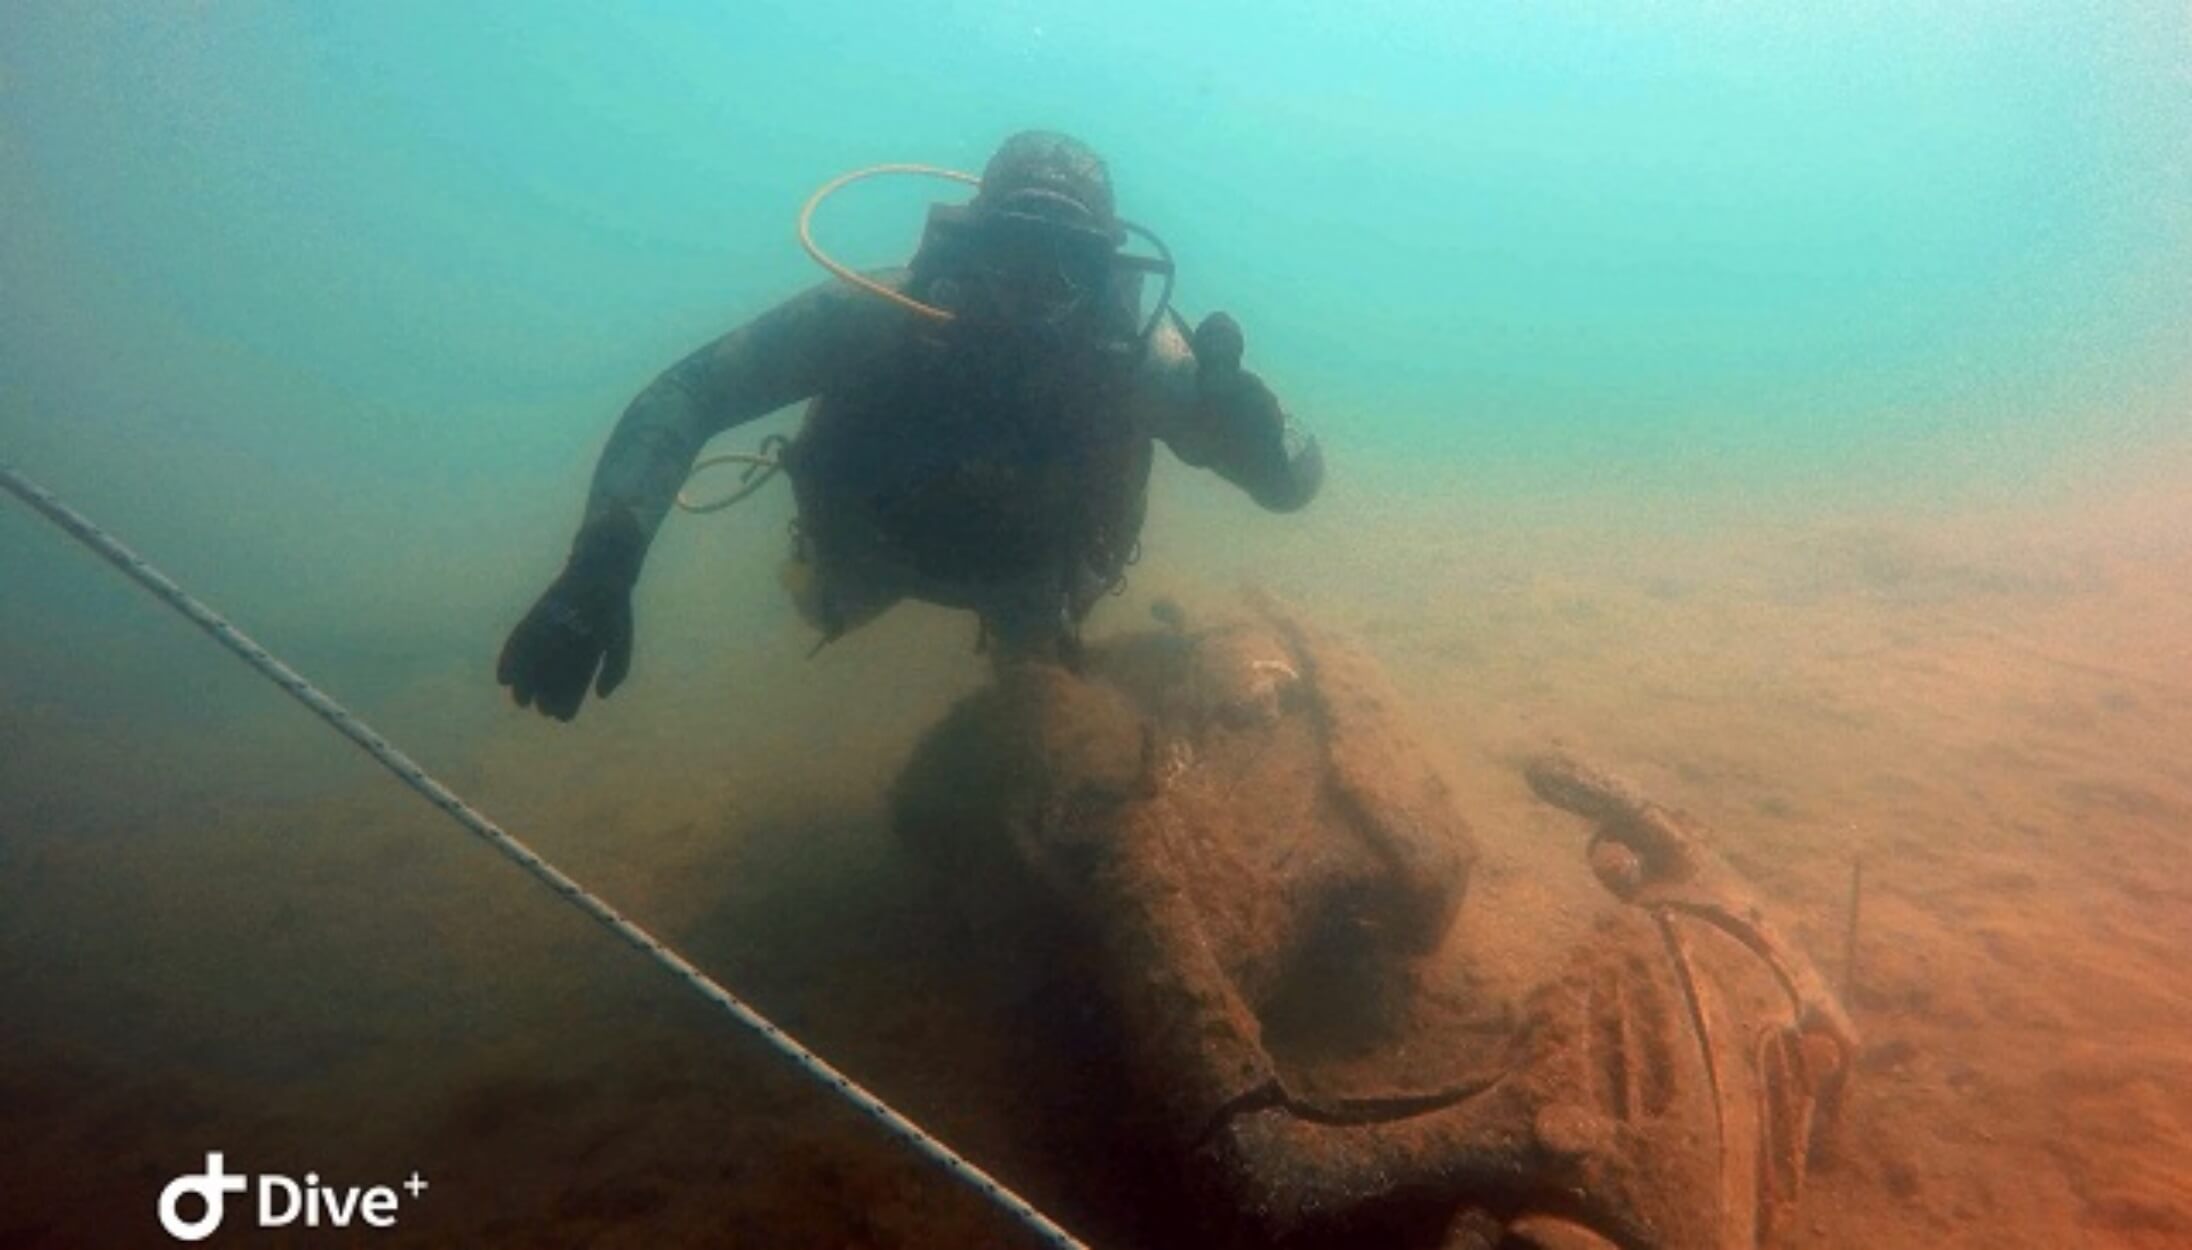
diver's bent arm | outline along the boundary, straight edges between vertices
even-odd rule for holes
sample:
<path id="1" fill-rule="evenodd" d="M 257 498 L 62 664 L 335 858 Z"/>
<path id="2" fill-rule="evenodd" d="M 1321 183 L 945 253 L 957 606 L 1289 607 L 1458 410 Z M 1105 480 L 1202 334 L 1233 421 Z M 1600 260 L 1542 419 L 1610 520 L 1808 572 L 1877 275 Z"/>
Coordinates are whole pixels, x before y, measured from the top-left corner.
<path id="1" fill-rule="evenodd" d="M 1141 390 L 1152 411 L 1153 429 L 1185 464 L 1209 468 L 1248 493 L 1261 507 L 1278 512 L 1298 511 L 1315 497 L 1323 480 L 1323 458 L 1318 441 L 1289 414 L 1257 375 L 1239 367 L 1241 336 L 1230 318 L 1221 313 L 1210 317 L 1196 330 L 1194 345 L 1169 321 L 1153 333 L 1143 369 Z"/>
<path id="2" fill-rule="evenodd" d="M 817 393 L 830 377 L 875 349 L 889 329 L 907 314 L 834 280 L 807 290 L 695 351 L 662 373 L 629 404 L 611 435 L 594 471 L 581 534 L 600 528 L 637 534 L 642 550 L 660 524 L 704 444 L 715 435 Z M 871 275 L 891 284 L 899 275 L 894 271 Z"/>

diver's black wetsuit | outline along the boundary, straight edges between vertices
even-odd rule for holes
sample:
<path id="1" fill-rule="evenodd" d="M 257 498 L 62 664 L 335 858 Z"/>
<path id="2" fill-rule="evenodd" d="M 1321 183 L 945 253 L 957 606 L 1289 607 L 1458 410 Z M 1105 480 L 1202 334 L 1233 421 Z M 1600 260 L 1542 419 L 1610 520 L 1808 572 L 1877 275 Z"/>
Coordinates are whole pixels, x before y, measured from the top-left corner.
<path id="1" fill-rule="evenodd" d="M 684 358 L 644 390 L 622 416 L 597 467 L 587 508 L 587 527 L 636 528 L 641 548 L 663 518 L 703 444 L 716 434 L 801 399 L 813 400 L 785 460 L 800 506 L 799 551 L 812 576 L 800 610 L 832 637 L 907 597 L 975 610 L 1001 652 L 1047 654 L 1070 648 L 1077 623 L 1132 557 L 1141 528 L 1154 439 L 1163 439 L 1185 463 L 1212 468 L 1273 511 L 1305 506 L 1321 483 L 1321 454 L 1253 374 L 1237 369 L 1238 335 L 1229 325 L 1212 341 L 1231 341 L 1232 360 L 1201 363 L 1178 322 L 1161 322 L 1143 346 L 1081 337 L 1040 341 L 929 321 L 834 280 L 795 297 Z M 907 270 L 870 275 L 896 290 L 909 287 Z"/>
<path id="2" fill-rule="evenodd" d="M 604 698 L 627 678 L 635 639 L 630 599 L 650 541 L 705 443 L 716 434 L 799 400 L 811 400 L 802 428 L 781 457 L 800 504 L 789 585 L 803 615 L 833 638 L 907 597 L 973 610 L 999 657 L 1074 659 L 1080 620 L 1136 554 L 1155 439 L 1163 439 L 1185 463 L 1213 468 L 1273 511 L 1303 507 L 1321 484 L 1322 456 L 1256 375 L 1240 367 L 1243 339 L 1232 319 L 1216 313 L 1189 335 L 1169 307 L 1173 266 L 1159 239 L 1118 216 L 1107 169 L 1091 148 L 1058 132 L 1024 131 L 1007 138 L 986 164 L 970 203 L 935 206 L 909 267 L 815 287 L 700 349 L 666 371 L 630 404 L 599 461 L 582 526 L 563 570 L 507 638 L 496 671 L 516 702 L 568 721 L 591 689 Z M 1142 312 L 1142 279 L 1154 272 L 1165 282 L 1153 321 Z M 1129 256 L 1120 249 L 1138 233 L 1156 249 L 1156 257 Z"/>

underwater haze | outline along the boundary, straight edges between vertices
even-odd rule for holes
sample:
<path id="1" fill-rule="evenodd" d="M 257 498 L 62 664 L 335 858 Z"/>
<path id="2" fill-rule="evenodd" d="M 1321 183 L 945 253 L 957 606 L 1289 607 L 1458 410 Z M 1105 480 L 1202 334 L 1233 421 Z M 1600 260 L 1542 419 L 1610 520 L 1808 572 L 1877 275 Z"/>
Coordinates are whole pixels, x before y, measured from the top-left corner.
<path id="1" fill-rule="evenodd" d="M 1821 1179 L 1792 1245 L 2165 1246 L 2192 1240 L 2192 988 L 2180 966 L 2192 924 L 2192 332 L 2192 10 L 2179 3 L 1326 3 L 174 4 L 93 1 L 0 7 L 0 459 L 60 494 L 356 710 L 453 787 L 933 1128 L 1109 1245 L 1195 1243 L 1134 1197 L 1158 1171 L 1094 1163 L 1070 1119 L 1105 1100 L 1066 1093 L 1016 1118 L 1037 1041 L 1006 1035 L 889 829 L 889 786 L 924 729 L 986 678 L 965 616 L 910 604 L 819 653 L 776 580 L 792 504 L 781 485 L 727 514 L 666 521 L 639 589 L 632 683 L 565 726 L 513 708 L 493 678 L 497 649 L 568 552 L 595 458 L 631 396 L 688 351 L 825 277 L 793 238 L 799 206 L 831 176 L 884 161 L 977 170 L 1009 133 L 1054 128 L 1104 154 L 1125 216 L 1153 229 L 1179 261 L 1178 308 L 1237 317 L 1253 367 L 1324 447 L 1326 491 L 1301 515 L 1266 515 L 1219 479 L 1160 456 L 1144 560 L 1091 635 L 1141 628 L 1160 596 L 1203 608 L 1254 582 L 1360 641 L 1408 692 L 1492 859 L 1461 936 L 1497 944 L 1539 861 L 1497 831 L 1544 829 L 1510 773 L 1524 744 L 1554 738 L 1598 749 L 1725 830 L 1732 859 L 1817 942 L 1837 941 L 1850 859 L 1865 857 L 1876 958 L 1852 1008 L 1876 1045 L 1842 1165 Z M 11 499 L 0 506 L 0 1247 L 166 1244 L 151 1214 L 160 1185 L 219 1148 L 257 1168 L 387 1182 L 424 1170 L 439 1202 L 387 1236 L 393 1244 L 1017 1246 L 1000 1220 L 812 1092 L 617 943 L 539 892 L 200 635 Z M 829 200 L 816 233 L 849 264 L 899 264 L 949 182 L 866 181 Z M 797 422 L 788 409 L 718 441 L 736 451 Z"/>

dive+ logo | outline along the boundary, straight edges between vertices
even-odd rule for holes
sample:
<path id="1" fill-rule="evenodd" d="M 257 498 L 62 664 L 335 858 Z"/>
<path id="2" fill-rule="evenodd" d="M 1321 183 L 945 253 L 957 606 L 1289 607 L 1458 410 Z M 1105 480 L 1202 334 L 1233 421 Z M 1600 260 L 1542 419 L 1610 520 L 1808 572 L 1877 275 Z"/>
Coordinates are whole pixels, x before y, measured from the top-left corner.
<path id="1" fill-rule="evenodd" d="M 259 1229 L 295 1226 L 345 1228 L 358 1224 L 385 1229 L 395 1225 L 400 1188 L 415 1202 L 429 1185 L 415 1170 L 398 1186 L 340 1187 L 322 1184 L 317 1173 L 307 1172 L 302 1181 L 276 1173 L 258 1174 L 255 1212 Z M 209 1238 L 224 1222 L 226 1197 L 250 1191 L 253 1177 L 225 1171 L 223 1152 L 208 1152 L 204 1172 L 182 1174 L 163 1188 L 158 1203 L 158 1217 L 167 1234 L 180 1241 L 195 1242 Z M 196 1198 L 196 1211 L 186 1214 L 187 1200 Z"/>

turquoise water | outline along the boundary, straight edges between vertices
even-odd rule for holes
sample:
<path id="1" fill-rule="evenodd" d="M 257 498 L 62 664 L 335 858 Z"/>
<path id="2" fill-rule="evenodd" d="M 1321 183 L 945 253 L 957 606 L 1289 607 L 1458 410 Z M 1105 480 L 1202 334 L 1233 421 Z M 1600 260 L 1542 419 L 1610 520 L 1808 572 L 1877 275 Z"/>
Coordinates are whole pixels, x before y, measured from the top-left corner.
<path id="1" fill-rule="evenodd" d="M 702 720 L 717 693 L 677 659 L 732 654 L 732 685 L 784 667 L 805 641 L 773 589 L 783 498 L 705 532 L 673 521 L 642 599 L 642 689 L 564 732 L 511 724 L 486 678 L 496 645 L 562 555 L 594 456 L 626 399 L 682 353 L 820 276 L 791 238 L 803 197 L 840 170 L 890 160 L 977 169 L 1002 136 L 1029 126 L 1070 131 L 1107 155 L 1125 214 L 1156 229 L 1180 259 L 1182 309 L 1236 314 L 1257 367 L 1326 445 L 1334 480 L 1293 583 L 1355 560 L 1349 523 L 1395 497 L 1526 513 L 1543 502 L 1747 523 L 1851 507 L 1999 506 L 2141 470 L 2183 447 L 2192 374 L 2192 21 L 2171 6 L 2116 3 L 1451 5 L 1430 4 L 521 6 L 13 4 L 0 18 L 0 455 L 64 494 L 435 759 L 456 758 L 503 798 L 584 758 L 584 745 Z M 20 511 L 0 508 L 0 771 L 39 837 L 112 826 L 145 829 L 237 790 L 264 797 L 355 782 L 283 707 Z M 824 705 L 864 694 L 859 658 L 785 704 L 783 733 L 818 753 L 847 738 L 900 744 L 974 668 L 939 660 L 904 706 L 857 732 L 831 727 Z M 829 205 L 821 233 L 849 261 L 888 264 L 909 250 L 937 183 L 864 184 Z M 1183 570 L 1225 565 L 1227 534 L 1161 524 L 1205 487 L 1169 467 L 1151 540 Z M 105 1017 L 34 993 L 26 959 L 7 984 L 36 1001 L 44 1043 L 66 1047 Z M 771 718 L 765 698 L 729 740 L 822 785 L 810 754 L 756 744 Z M 490 734 L 518 735 L 499 765 L 479 763 Z M 964 647 L 960 633 L 919 625 L 907 639 Z M 269 725 L 224 748 L 223 725 Z"/>
<path id="2" fill-rule="evenodd" d="M 2112 466 L 2177 433 L 2192 354 L 2192 35 L 2166 5 L 1654 6 L 1619 15 L 1572 5 L 1103 7 L 818 5 L 664 8 L 643 18 L 574 4 L 487 15 L 432 6 L 207 6 L 148 19 L 137 5 L 17 6 L 2 19 L 0 445 L 129 532 L 158 527 L 181 552 L 250 550 L 248 564 L 280 579 L 354 569 L 368 587 L 458 534 L 499 552 L 568 524 L 584 468 L 625 399 L 667 361 L 818 276 L 789 235 L 806 191 L 841 169 L 890 159 L 975 167 L 1003 134 L 1032 125 L 1068 130 L 1109 155 L 1127 213 L 1159 229 L 1182 259 L 1181 306 L 1237 314 L 1257 365 L 1333 448 L 1336 472 L 1388 484 L 1521 496 L 1582 481 L 1698 506 L 1714 500 L 2008 494 L 2065 461 Z M 850 259 L 882 264 L 911 246 L 930 186 L 867 186 L 832 205 L 823 231 Z"/>
<path id="3" fill-rule="evenodd" d="M 2192 300 L 2192 106 L 2185 21 L 2165 5 L 1653 6 L 1620 16 L 1585 6 L 1149 6 L 755 6 L 735 17 L 698 5 L 639 17 L 557 5 L 491 16 L 420 5 L 319 9 L 218 5 L 148 21 L 136 6 L 19 7 L 6 19 L 7 427 L 16 457 L 60 471 L 142 439 L 205 473 L 249 450 L 283 486 L 336 459 L 363 475 L 462 473 L 462 463 L 503 463 L 520 480 L 614 416 L 614 400 L 678 350 L 813 277 L 787 232 L 804 192 L 841 168 L 887 159 L 976 167 L 1001 135 L 1032 124 L 1075 132 L 1109 155 L 1128 212 L 1159 229 L 1183 258 L 1182 304 L 1238 312 L 1256 356 L 1339 447 L 1372 454 L 1599 464 L 1696 457 L 1771 473 L 1810 458 L 1875 465 L 1952 435 L 2027 454 L 2126 431 L 2182 381 Z M 835 206 L 828 232 L 854 257 L 887 261 L 912 241 L 922 189 L 865 192 Z"/>

